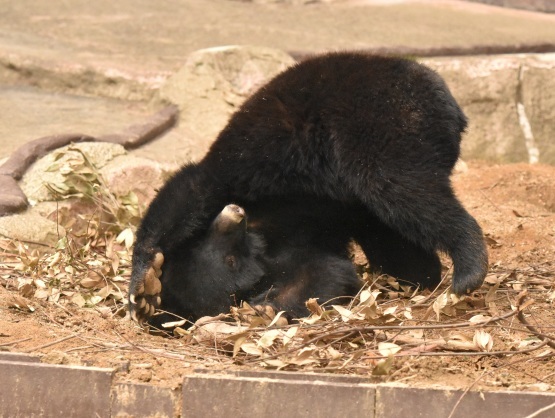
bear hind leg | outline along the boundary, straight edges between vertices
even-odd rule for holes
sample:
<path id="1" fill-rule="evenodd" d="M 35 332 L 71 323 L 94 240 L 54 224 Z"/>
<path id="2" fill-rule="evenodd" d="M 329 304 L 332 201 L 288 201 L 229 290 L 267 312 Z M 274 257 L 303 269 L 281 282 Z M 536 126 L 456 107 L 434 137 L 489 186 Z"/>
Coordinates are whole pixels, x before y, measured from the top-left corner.
<path id="1" fill-rule="evenodd" d="M 416 164 L 410 159 L 405 160 L 400 156 L 401 161 L 389 161 L 384 157 L 378 166 L 375 159 L 372 170 L 362 170 L 354 164 L 341 164 L 344 181 L 349 184 L 358 200 L 382 223 L 415 245 L 408 251 L 415 256 L 423 255 L 423 264 L 433 266 L 435 262 L 433 253 L 437 251 L 446 252 L 452 259 L 454 266 L 452 289 L 457 294 L 463 294 L 479 288 L 487 274 L 488 264 L 487 251 L 480 226 L 464 208 L 455 196 L 451 188 L 448 171 L 441 170 L 429 161 L 425 164 Z M 394 239 L 384 246 L 392 245 L 394 250 L 401 244 L 405 245 L 402 240 Z M 348 161 L 346 154 L 339 162 Z M 410 169 L 399 169 L 399 167 L 410 167 Z M 418 265 L 417 256 L 414 265 Z"/>
<path id="2" fill-rule="evenodd" d="M 415 285 L 419 285 L 424 288 L 434 288 L 441 282 L 441 263 L 436 252 L 427 250 L 409 240 L 368 213 L 364 220 L 360 220 L 356 232 L 355 239 L 362 248 L 370 264 L 372 272 L 384 273 L 392 276 L 403 282 Z"/>
<path id="3" fill-rule="evenodd" d="M 377 198 L 365 199 L 382 221 L 398 231 L 403 236 L 414 243 L 422 245 L 423 250 L 430 253 L 437 250 L 444 251 L 451 257 L 454 267 L 452 289 L 457 294 L 464 294 L 480 287 L 487 273 L 488 265 L 488 256 L 481 229 L 473 217 L 465 210 L 449 188 L 435 194 L 432 189 L 397 192 L 393 195 L 384 192 Z"/>

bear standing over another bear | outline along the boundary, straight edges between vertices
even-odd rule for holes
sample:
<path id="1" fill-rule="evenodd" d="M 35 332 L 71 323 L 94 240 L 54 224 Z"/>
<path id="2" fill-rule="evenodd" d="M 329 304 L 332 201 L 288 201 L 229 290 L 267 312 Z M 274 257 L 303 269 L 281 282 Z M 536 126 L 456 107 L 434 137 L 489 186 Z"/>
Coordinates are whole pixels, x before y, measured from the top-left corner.
<path id="1" fill-rule="evenodd" d="M 480 227 L 462 206 L 453 193 L 449 177 L 460 152 L 461 133 L 466 129 L 466 119 L 441 77 L 426 67 L 410 60 L 357 53 L 342 52 L 313 57 L 290 68 L 277 76 L 247 100 L 233 116 L 201 162 L 184 166 L 160 191 L 152 203 L 138 231 L 133 257 L 133 269 L 130 287 L 130 310 L 133 317 L 141 321 L 151 316 L 160 303 L 161 278 L 164 274 L 163 256 L 179 257 L 179 250 L 191 249 L 207 234 L 211 224 L 228 203 L 245 206 L 283 199 L 302 205 L 304 201 L 324 199 L 340 204 L 341 215 L 348 218 L 353 212 L 358 223 L 352 237 L 359 243 L 374 268 L 405 280 L 427 285 L 438 282 L 441 270 L 437 251 L 444 251 L 451 257 L 454 267 L 452 289 L 461 295 L 480 287 L 487 272 L 487 253 Z M 176 277 L 176 281 L 200 280 L 195 277 Z"/>

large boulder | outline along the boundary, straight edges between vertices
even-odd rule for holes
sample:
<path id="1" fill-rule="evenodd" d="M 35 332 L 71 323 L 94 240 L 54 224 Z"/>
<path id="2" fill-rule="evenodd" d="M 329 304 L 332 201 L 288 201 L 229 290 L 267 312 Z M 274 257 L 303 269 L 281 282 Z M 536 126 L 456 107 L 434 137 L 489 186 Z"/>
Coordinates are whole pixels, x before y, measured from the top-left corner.
<path id="1" fill-rule="evenodd" d="M 272 77 L 294 63 L 294 59 L 283 51 L 264 47 L 250 46 L 225 46 L 196 51 L 188 57 L 183 67 L 160 88 L 160 97 L 179 106 L 181 112 L 180 123 L 185 125 L 206 142 L 206 148 L 226 124 L 230 116 L 247 97 Z"/>

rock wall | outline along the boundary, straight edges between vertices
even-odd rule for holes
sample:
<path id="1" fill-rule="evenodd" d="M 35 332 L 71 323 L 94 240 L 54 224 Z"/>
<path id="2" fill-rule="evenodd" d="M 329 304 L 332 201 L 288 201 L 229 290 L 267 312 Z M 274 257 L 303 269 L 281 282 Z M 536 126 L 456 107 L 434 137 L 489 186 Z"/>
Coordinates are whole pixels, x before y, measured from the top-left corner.
<path id="1" fill-rule="evenodd" d="M 444 77 L 456 98 L 469 118 L 469 127 L 462 144 L 462 154 L 464 159 L 478 159 L 503 163 L 523 162 L 555 164 L 555 54 L 522 54 L 510 55 L 428 58 L 420 61 L 434 69 Z M 293 63 L 292 57 L 281 51 L 258 47 L 234 46 L 197 51 L 188 58 L 184 66 L 163 85 L 160 91 L 161 97 L 178 105 L 181 113 L 180 122 L 196 133 L 205 152 L 231 115 L 248 95 L 274 75 Z"/>
<path id="2" fill-rule="evenodd" d="M 487 4 L 491 5 L 498 6 L 528 10 L 544 12 L 555 13 L 555 2 L 552 0 L 466 0 L 469 1 Z"/>
<path id="3" fill-rule="evenodd" d="M 245 99 L 268 80 L 294 63 L 293 58 L 281 50 L 255 46 L 226 46 L 199 50 L 188 56 L 183 67 L 167 80 L 160 90 L 160 97 L 179 106 L 181 113 L 180 124 L 186 124 L 189 129 L 201 138 L 207 138 L 211 140 L 222 130 L 231 115 Z"/>
<path id="4" fill-rule="evenodd" d="M 462 145 L 463 158 L 488 160 L 498 162 L 537 162 L 555 164 L 555 54 L 512 55 L 425 59 L 421 61 L 437 71 L 444 77 L 456 98 L 469 118 L 469 128 Z"/>

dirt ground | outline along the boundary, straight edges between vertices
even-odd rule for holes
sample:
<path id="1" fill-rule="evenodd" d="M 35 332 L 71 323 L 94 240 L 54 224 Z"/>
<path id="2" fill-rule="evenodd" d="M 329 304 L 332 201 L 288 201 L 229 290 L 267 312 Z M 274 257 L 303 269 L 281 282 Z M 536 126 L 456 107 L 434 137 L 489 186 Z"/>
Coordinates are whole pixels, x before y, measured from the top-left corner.
<path id="1" fill-rule="evenodd" d="M 490 272 L 483 287 L 464 301 L 464 308 L 440 309 L 439 322 L 433 308 L 439 299 L 441 288 L 425 303 L 415 303 L 410 298 L 391 293 L 383 302 L 384 307 L 393 302 L 400 306 L 412 306 L 412 317 L 395 324 L 445 325 L 436 330 L 425 330 L 424 336 L 413 333 L 389 332 L 385 340 L 403 347 L 389 361 L 382 373 L 375 373 L 380 360 L 372 352 L 385 333 L 365 333 L 365 345 L 353 340 L 344 344 L 359 347 L 356 354 L 341 362 L 343 366 L 331 367 L 332 362 L 288 363 L 284 370 L 318 371 L 362 375 L 375 382 L 395 381 L 421 387 L 446 386 L 467 389 L 501 389 L 555 391 L 555 365 L 552 346 L 555 339 L 555 288 L 555 167 L 523 164 L 495 165 L 479 162 L 468 162 L 468 170 L 454 175 L 453 181 L 459 197 L 483 227 L 490 251 Z M 17 289 L 9 265 L 0 264 L 0 350 L 31 353 L 41 356 L 43 362 L 116 368 L 118 381 L 148 382 L 169 387 L 179 387 L 182 376 L 198 368 L 215 369 L 262 368 L 259 358 L 246 355 L 233 357 L 216 349 L 213 343 L 198 344 L 189 338 L 166 338 L 145 333 L 132 322 L 104 308 L 80 308 L 71 303 L 49 302 L 25 296 Z M 507 318 L 494 321 L 485 329 L 494 342 L 488 348 L 488 339 L 482 341 L 483 350 L 464 349 L 465 344 L 476 344 L 475 330 L 455 326 L 479 314 Z M 528 292 L 523 316 L 528 324 L 535 327 L 536 336 L 514 315 L 518 294 L 525 288 Z M 14 308 L 13 297 L 23 297 L 35 310 Z M 452 346 L 437 341 L 459 341 Z"/>

